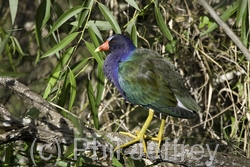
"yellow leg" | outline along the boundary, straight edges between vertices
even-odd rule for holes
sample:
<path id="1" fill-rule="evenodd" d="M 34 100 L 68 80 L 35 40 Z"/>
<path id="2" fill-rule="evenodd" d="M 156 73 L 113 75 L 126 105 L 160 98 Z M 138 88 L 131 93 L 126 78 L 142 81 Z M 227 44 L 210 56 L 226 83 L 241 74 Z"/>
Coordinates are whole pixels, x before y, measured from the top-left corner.
<path id="1" fill-rule="evenodd" d="M 147 118 L 142 128 L 136 136 L 126 132 L 122 132 L 120 133 L 125 134 L 129 136 L 134 138 L 133 140 L 127 143 L 121 145 L 115 148 L 114 151 L 118 150 L 118 149 L 126 147 L 137 142 L 142 141 L 143 146 L 143 150 L 145 154 L 147 151 L 147 149 L 146 144 L 144 139 L 145 137 L 145 135 L 144 135 L 152 120 L 154 115 L 154 110 L 150 109 L 149 108 L 149 113 Z M 163 133 L 162 131 L 161 133 Z"/>
<path id="2" fill-rule="evenodd" d="M 156 151 L 156 153 L 157 155 L 160 148 L 160 146 L 163 136 L 165 123 L 166 121 L 166 116 L 164 115 L 162 115 L 161 123 L 159 131 L 157 137 L 151 138 L 151 140 L 159 141 L 158 142 L 158 147 Z"/>

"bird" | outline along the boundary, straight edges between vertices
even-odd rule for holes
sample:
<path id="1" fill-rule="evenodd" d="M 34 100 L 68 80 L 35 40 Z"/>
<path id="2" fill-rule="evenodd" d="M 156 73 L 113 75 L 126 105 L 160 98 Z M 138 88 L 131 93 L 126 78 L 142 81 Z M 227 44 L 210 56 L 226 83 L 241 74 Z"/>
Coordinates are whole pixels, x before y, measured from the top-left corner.
<path id="1" fill-rule="evenodd" d="M 161 113 L 163 115 L 159 130 L 158 135 L 151 139 L 158 141 L 158 149 L 159 149 L 164 133 L 164 127 L 167 115 L 179 118 L 188 119 L 198 118 L 197 112 L 201 111 L 201 108 L 191 96 L 184 84 L 183 78 L 173 64 L 173 63 L 168 60 L 158 53 L 152 50 L 144 48 L 137 48 L 129 38 L 122 34 L 116 34 L 109 37 L 103 44 L 96 48 L 95 52 L 106 51 L 110 52 L 105 59 L 103 66 L 104 73 L 108 80 L 110 80 L 118 90 L 121 95 L 130 103 L 144 107 L 149 110 L 148 116 L 140 131 L 135 135 L 125 132 L 122 133 L 135 138 L 129 142 L 116 147 L 115 150 L 126 147 L 140 141 L 143 141 L 143 152 L 147 151 L 146 145 L 144 140 L 146 131 L 152 120 L 155 112 Z"/>

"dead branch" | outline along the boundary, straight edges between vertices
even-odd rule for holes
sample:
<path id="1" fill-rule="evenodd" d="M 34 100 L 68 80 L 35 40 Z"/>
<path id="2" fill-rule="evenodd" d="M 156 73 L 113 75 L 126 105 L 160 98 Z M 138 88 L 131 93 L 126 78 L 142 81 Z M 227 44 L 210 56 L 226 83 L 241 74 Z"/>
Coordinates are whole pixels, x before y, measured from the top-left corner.
<path id="1" fill-rule="evenodd" d="M 18 140 L 38 141 L 44 143 L 53 143 L 58 142 L 61 144 L 69 145 L 73 143 L 76 144 L 80 141 L 81 145 L 85 145 L 84 150 L 104 152 L 111 155 L 114 154 L 118 155 L 121 153 L 135 159 L 147 158 L 161 165 L 168 162 L 185 166 L 215 166 L 219 167 L 226 166 L 248 166 L 250 162 L 248 158 L 227 155 L 216 151 L 219 146 L 213 152 L 207 147 L 204 148 L 200 145 L 192 146 L 179 144 L 175 141 L 168 141 L 162 142 L 159 153 L 156 156 L 157 142 L 151 140 L 147 141 L 147 154 L 142 152 L 142 148 L 140 143 L 137 143 L 127 148 L 113 152 L 113 148 L 122 143 L 129 142 L 131 138 L 122 134 L 111 132 L 100 132 L 88 127 L 83 123 L 83 132 L 79 133 L 72 123 L 57 112 L 55 108 L 53 107 L 39 95 L 31 90 L 27 87 L 11 77 L 0 77 L 0 84 L 11 90 L 28 104 L 38 109 L 45 116 L 40 119 L 32 119 L 27 117 L 21 118 L 16 118 L 12 116 L 4 106 L 3 104 L 0 104 L 0 129 L 5 132 L 0 135 L 0 144 L 2 144 Z M 81 134 L 81 138 L 79 138 L 79 134 Z"/>

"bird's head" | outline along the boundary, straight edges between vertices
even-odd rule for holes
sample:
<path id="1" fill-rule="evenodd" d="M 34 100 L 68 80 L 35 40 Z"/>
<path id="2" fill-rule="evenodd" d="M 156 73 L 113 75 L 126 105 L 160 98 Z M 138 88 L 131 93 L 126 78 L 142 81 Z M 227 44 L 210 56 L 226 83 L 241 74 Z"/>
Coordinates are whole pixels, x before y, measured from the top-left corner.
<path id="1" fill-rule="evenodd" d="M 110 50 L 111 52 L 114 51 L 120 50 L 127 51 L 131 51 L 135 49 L 135 47 L 131 40 L 127 37 L 121 34 L 118 34 L 114 35 L 110 37 L 101 45 L 95 50 L 95 52 L 104 51 Z"/>

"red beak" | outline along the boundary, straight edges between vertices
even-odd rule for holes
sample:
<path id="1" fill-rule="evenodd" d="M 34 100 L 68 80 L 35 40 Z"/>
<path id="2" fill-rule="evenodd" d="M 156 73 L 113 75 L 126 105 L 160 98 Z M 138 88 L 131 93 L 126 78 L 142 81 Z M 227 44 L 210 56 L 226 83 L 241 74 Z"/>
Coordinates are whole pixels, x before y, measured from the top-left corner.
<path id="1" fill-rule="evenodd" d="M 96 48 L 95 52 L 104 51 L 110 50 L 109 49 L 109 42 L 107 39 L 104 43 L 97 48 Z"/>

